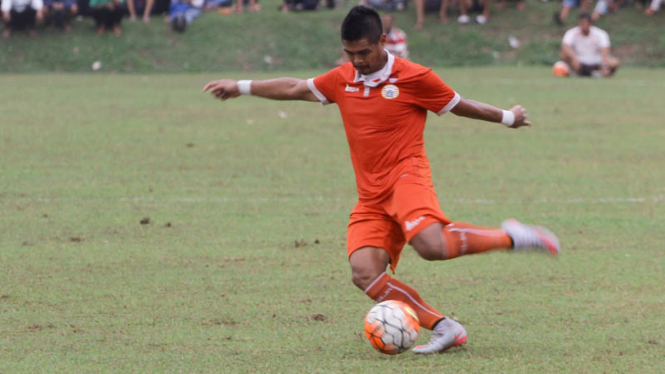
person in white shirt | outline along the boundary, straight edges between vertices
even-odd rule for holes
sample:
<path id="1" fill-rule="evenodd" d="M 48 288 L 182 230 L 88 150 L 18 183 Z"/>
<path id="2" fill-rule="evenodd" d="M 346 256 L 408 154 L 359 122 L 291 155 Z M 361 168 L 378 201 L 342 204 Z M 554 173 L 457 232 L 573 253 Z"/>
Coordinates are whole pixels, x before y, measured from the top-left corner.
<path id="1" fill-rule="evenodd" d="M 579 15 L 578 26 L 571 29 L 566 32 L 563 38 L 560 58 L 569 65 L 572 70 L 581 76 L 601 76 L 608 77 L 614 74 L 621 62 L 615 57 L 610 54 L 610 40 L 606 31 L 592 25 L 592 19 L 589 13 L 584 13 Z"/>
<path id="2" fill-rule="evenodd" d="M 4 29 L 2 35 L 4 39 L 8 39 L 10 36 L 12 31 L 26 29 L 31 36 L 35 34 L 34 28 L 36 21 L 43 21 L 43 0 L 2 0 L 0 7 L 2 14 L 2 19 L 4 23 Z"/>
<path id="3" fill-rule="evenodd" d="M 382 17 L 382 19 L 384 34 L 386 34 L 385 49 L 393 55 L 408 60 L 409 54 L 407 43 L 407 36 L 404 31 L 394 26 L 394 19 L 391 14 L 387 14 Z"/>
<path id="4" fill-rule="evenodd" d="M 660 8 L 663 1 L 664 0 L 652 0 L 649 7 L 645 10 L 645 15 L 650 16 L 654 15 L 655 13 L 659 11 Z"/>

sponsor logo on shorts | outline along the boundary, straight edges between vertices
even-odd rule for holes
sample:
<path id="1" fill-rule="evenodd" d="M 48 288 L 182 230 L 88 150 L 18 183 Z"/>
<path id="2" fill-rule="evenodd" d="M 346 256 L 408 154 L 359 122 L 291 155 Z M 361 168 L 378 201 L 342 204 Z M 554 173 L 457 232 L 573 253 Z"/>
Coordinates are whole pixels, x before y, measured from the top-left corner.
<path id="1" fill-rule="evenodd" d="M 406 230 L 409 231 L 410 231 L 420 224 L 425 218 L 424 216 L 420 216 L 414 220 L 405 222 Z"/>
<path id="2" fill-rule="evenodd" d="M 381 91 L 383 98 L 391 100 L 397 98 L 399 95 L 399 90 L 397 86 L 390 84 L 385 86 L 384 86 L 382 90 Z"/>

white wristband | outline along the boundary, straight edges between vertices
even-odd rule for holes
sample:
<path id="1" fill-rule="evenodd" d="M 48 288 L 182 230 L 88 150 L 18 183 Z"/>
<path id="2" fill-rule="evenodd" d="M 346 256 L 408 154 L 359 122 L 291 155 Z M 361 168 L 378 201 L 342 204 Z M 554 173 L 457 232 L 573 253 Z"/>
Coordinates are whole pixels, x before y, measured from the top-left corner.
<path id="1" fill-rule="evenodd" d="M 251 95 L 251 80 L 241 80 L 237 82 L 238 89 L 240 94 L 245 95 Z"/>
<path id="2" fill-rule="evenodd" d="M 501 123 L 509 127 L 511 127 L 515 122 L 515 116 L 513 112 L 511 111 L 504 110 L 502 111 L 503 113 Z"/>

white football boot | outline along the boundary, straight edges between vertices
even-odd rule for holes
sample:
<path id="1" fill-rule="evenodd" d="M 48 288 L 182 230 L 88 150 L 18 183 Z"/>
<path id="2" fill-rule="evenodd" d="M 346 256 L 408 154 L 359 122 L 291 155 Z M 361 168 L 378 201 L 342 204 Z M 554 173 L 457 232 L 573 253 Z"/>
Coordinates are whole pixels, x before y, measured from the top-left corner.
<path id="1" fill-rule="evenodd" d="M 515 219 L 508 219 L 503 222 L 501 228 L 510 236 L 513 241 L 514 247 L 513 249 L 517 251 L 526 250 L 538 250 L 547 251 L 556 257 L 560 252 L 560 246 L 559 241 L 555 234 L 543 227 L 523 224 Z"/>
<path id="2" fill-rule="evenodd" d="M 417 354 L 424 354 L 441 353 L 452 347 L 459 346 L 466 343 L 467 337 L 466 331 L 462 325 L 448 317 L 438 323 L 433 330 L 430 340 L 426 345 L 422 345 L 415 347 L 412 351 Z"/>

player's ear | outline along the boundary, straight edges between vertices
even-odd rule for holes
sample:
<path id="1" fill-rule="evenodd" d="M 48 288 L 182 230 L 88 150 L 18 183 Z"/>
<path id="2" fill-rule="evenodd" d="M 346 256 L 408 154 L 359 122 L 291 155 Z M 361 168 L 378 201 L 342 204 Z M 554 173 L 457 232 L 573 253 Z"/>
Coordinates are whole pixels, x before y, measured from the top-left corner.
<path id="1" fill-rule="evenodd" d="M 385 32 L 384 34 L 381 35 L 379 42 L 379 44 L 382 50 L 385 48 L 386 36 Z"/>

